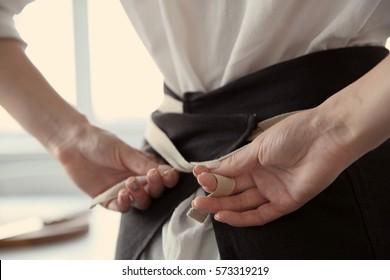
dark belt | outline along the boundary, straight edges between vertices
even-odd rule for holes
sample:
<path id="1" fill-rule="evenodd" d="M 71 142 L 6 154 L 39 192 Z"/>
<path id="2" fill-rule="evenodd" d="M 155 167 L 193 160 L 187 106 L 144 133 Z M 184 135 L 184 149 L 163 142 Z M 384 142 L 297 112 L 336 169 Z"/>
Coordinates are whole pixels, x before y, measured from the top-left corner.
<path id="1" fill-rule="evenodd" d="M 180 97 L 165 86 L 165 93 L 183 103 L 183 113 L 175 113 L 155 111 L 152 115 L 152 120 L 171 140 L 187 161 L 203 161 L 217 158 L 230 152 L 247 143 L 247 138 L 259 122 L 281 114 L 316 107 L 332 95 L 356 80 L 387 56 L 388 52 L 384 47 L 359 47 L 338 49 L 314 53 L 271 66 L 239 79 L 206 94 L 202 92 L 189 92 Z M 195 191 L 199 187 L 192 174 L 182 174 L 176 188 L 167 189 L 161 198 L 155 200 L 150 208 L 145 211 L 133 209 L 122 215 L 116 254 L 117 259 L 137 259 L 157 232 L 170 216 L 177 205 Z M 253 243 L 259 236 L 260 227 L 242 228 L 241 229 L 214 222 L 214 226 L 221 259 L 250 258 L 259 258 L 255 250 L 262 250 L 264 245 L 258 244 L 258 248 Z M 249 248 L 244 241 L 249 239 L 253 242 Z M 145 148 L 155 153 L 146 143 Z"/>

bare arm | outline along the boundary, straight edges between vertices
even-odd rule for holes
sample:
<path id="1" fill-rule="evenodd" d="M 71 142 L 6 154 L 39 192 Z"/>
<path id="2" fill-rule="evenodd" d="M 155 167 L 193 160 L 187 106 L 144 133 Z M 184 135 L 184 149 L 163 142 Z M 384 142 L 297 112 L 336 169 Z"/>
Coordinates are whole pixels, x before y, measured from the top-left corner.
<path id="1" fill-rule="evenodd" d="M 0 44 L 0 104 L 30 133 L 42 143 L 44 147 L 59 160 L 75 183 L 90 196 L 95 196 L 115 184 L 127 178 L 127 187 L 121 191 L 117 199 L 107 202 L 104 206 L 113 210 L 126 211 L 130 205 L 144 210 L 150 205 L 152 197 L 157 197 L 162 193 L 164 186 L 171 187 L 176 184 L 178 177 L 177 173 L 168 166 L 160 165 L 155 158 L 129 146 L 113 135 L 89 123 L 86 117 L 81 114 L 57 94 L 54 90 L 26 56 L 20 42 L 16 40 L 1 39 Z M 147 184 L 136 188 L 133 176 L 148 174 Z"/>
<path id="2" fill-rule="evenodd" d="M 51 143 L 57 141 L 53 138 L 57 137 L 58 128 L 69 129 L 88 123 L 86 118 L 60 97 L 30 61 L 25 54 L 23 48 L 18 40 L 6 39 L 1 39 L 0 44 L 0 103 L 24 128 L 41 142 L 47 149 L 53 149 Z"/>

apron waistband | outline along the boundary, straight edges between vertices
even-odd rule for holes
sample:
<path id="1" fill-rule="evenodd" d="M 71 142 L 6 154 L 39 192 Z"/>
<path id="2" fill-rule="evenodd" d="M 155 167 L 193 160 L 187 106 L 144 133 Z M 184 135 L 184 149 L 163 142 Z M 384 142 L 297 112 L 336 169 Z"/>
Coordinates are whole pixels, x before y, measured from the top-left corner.
<path id="1" fill-rule="evenodd" d="M 219 158 L 211 160 L 198 162 L 193 161 L 189 162 L 186 160 L 176 148 L 169 137 L 150 119 L 145 134 L 145 139 L 162 158 L 174 168 L 178 171 L 187 173 L 191 173 L 193 169 L 196 165 L 206 165 L 212 162 L 220 161 L 228 157 L 242 149 L 243 147 L 237 149 Z M 104 192 L 93 198 L 91 203 L 90 208 L 94 207 L 98 204 L 116 198 L 121 189 L 125 188 L 125 181 L 122 181 Z M 250 135 L 247 141 L 252 141 L 259 135 L 267 129 L 295 112 L 292 112 L 279 115 L 258 123 L 257 126 Z M 230 195 L 232 189 L 228 188 L 231 191 L 220 191 L 224 188 L 224 184 L 219 184 L 219 187 L 210 195 L 215 196 L 217 192 L 219 196 L 225 196 Z M 166 105 L 172 106 L 173 103 L 169 101 L 164 103 L 162 107 L 160 107 L 164 112 L 168 112 L 172 108 L 168 108 Z M 145 176 L 137 176 L 137 179 L 141 182 L 145 182 Z M 176 100 L 173 109 L 177 109 L 181 102 Z M 166 98 L 171 99 L 169 96 L 165 95 Z"/>
<path id="2" fill-rule="evenodd" d="M 196 164 L 205 164 L 210 161 L 217 161 L 229 156 L 246 143 L 251 141 L 266 129 L 297 111 L 314 107 L 320 104 L 330 96 L 357 79 L 373 67 L 388 54 L 388 50 L 383 47 L 368 46 L 337 49 L 313 53 L 271 66 L 239 79 L 206 94 L 202 92 L 189 92 L 180 97 L 165 86 L 165 94 L 162 104 L 152 116 L 148 124 L 145 135 L 145 139 L 152 148 L 156 152 L 173 167 L 180 172 L 190 173 Z M 215 154 L 209 151 L 207 161 L 203 157 L 192 161 L 194 146 L 177 149 L 181 144 L 171 140 L 178 134 L 186 134 L 185 128 L 177 132 L 177 128 L 187 123 L 197 126 L 191 134 L 185 136 L 192 139 L 198 136 L 206 126 L 207 132 L 220 129 L 215 135 L 219 133 L 226 133 L 229 128 L 229 122 L 235 122 L 232 127 L 246 127 L 243 131 L 230 135 L 223 135 L 222 141 L 227 142 L 231 141 L 236 143 L 222 148 Z M 92 199 L 91 207 L 116 197 L 120 189 L 124 187 L 123 181 Z M 207 150 L 205 145 L 195 152 Z M 241 133 L 244 139 L 235 140 Z M 206 137 L 214 137 L 211 132 Z M 141 175 L 140 180 L 145 180 Z M 198 145 L 194 139 L 194 145 Z"/>

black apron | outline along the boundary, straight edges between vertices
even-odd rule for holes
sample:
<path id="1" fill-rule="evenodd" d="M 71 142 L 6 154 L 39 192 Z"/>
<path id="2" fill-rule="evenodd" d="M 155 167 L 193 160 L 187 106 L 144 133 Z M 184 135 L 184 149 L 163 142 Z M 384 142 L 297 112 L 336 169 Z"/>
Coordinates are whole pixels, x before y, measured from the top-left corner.
<path id="1" fill-rule="evenodd" d="M 230 152 L 247 143 L 247 139 L 258 122 L 284 113 L 316 107 L 332 95 L 356 80 L 387 56 L 388 52 L 384 47 L 356 47 L 317 52 L 271 66 L 239 79 L 206 94 L 202 92 L 188 92 L 181 98 L 165 86 L 165 93 L 183 102 L 183 114 L 154 112 L 152 116 L 153 121 L 166 133 L 187 161 L 203 161 L 217 158 Z M 390 144 L 388 140 L 375 150 L 368 153 L 349 167 L 324 191 L 298 210 L 264 226 L 237 228 L 212 220 L 221 259 L 390 259 L 390 171 Z M 192 194 L 199 187 L 193 175 L 182 173 L 177 187 L 166 190 L 162 197 L 154 200 L 152 206 L 146 211 L 132 209 L 122 215 L 116 254 L 116 259 L 138 259 L 156 233 L 168 219 L 177 205 Z M 146 143 L 147 149 L 152 152 Z"/>

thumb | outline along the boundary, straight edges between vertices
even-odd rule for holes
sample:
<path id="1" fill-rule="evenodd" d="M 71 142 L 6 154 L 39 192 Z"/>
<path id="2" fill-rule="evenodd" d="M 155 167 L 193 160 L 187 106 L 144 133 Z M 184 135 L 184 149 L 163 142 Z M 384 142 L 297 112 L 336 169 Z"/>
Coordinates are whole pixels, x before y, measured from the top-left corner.
<path id="1" fill-rule="evenodd" d="M 219 160 L 207 162 L 204 166 L 210 170 L 210 172 L 222 175 L 229 177 L 234 177 L 244 173 L 250 169 L 256 164 L 257 156 L 257 151 L 258 149 L 254 143 L 254 142 L 251 143 L 220 159 Z"/>
<path id="2" fill-rule="evenodd" d="M 125 145 L 121 151 L 120 157 L 122 162 L 126 168 L 139 175 L 144 175 L 151 169 L 156 168 L 158 167 L 158 163 L 156 159 L 151 155 L 140 151 L 129 146 L 125 144 Z"/>
<path id="3" fill-rule="evenodd" d="M 251 171 L 257 165 L 257 145 L 251 143 L 218 160 L 204 163 L 203 166 L 196 166 L 193 172 L 197 179 L 199 184 L 201 185 L 206 192 L 213 193 L 221 186 L 216 174 L 222 176 L 229 181 L 234 180 L 234 189 L 229 193 L 234 193 L 241 192 L 249 188 L 252 188 L 255 184 L 251 175 Z"/>

